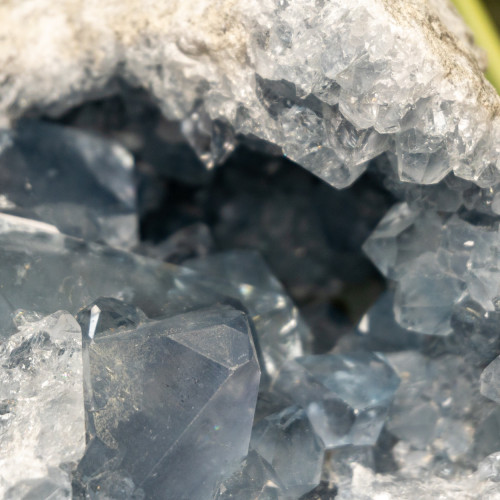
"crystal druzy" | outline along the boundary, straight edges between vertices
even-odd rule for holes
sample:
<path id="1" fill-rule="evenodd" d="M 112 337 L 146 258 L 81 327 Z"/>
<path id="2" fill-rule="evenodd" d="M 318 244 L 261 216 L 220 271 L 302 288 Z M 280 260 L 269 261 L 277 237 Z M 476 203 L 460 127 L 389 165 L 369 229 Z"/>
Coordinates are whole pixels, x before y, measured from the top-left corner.
<path id="1" fill-rule="evenodd" d="M 500 153 L 500 98 L 482 75 L 484 60 L 462 22 L 445 0 L 244 0 L 165 2 L 88 1 L 77 10 L 73 1 L 28 0 L 0 5 L 0 287 L 0 497 L 7 499 L 323 500 L 499 498 L 500 470 Z"/>

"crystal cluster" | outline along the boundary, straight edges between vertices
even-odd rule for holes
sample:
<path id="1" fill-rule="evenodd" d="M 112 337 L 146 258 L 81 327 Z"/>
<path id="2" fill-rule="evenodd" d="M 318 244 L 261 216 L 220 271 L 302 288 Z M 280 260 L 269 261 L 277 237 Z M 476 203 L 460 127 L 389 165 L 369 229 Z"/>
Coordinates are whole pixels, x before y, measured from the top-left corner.
<path id="1" fill-rule="evenodd" d="M 4 496 L 57 494 L 60 498 L 170 498 L 181 499 L 242 498 L 270 490 L 278 497 L 297 498 L 316 488 L 322 478 L 325 450 L 351 444 L 375 444 L 380 433 L 399 380 L 384 358 L 363 352 L 339 355 L 312 355 L 312 334 L 285 290 L 256 252 L 239 250 L 184 259 L 181 267 L 97 243 L 105 241 L 106 232 L 85 233 L 88 219 L 77 219 L 78 210 L 99 206 L 83 196 L 98 174 L 90 168 L 71 176 L 72 155 L 84 159 L 95 144 L 78 142 L 80 132 L 40 122 L 21 124 L 0 159 L 0 173 L 9 180 L 4 198 L 16 201 L 0 215 L 1 255 L 6 265 L 1 266 L 1 304 L 4 392 L 2 406 L 7 432 L 2 434 L 2 448 L 20 474 L 5 474 Z M 20 138 L 31 126 L 43 137 L 46 129 L 63 140 L 66 134 L 75 134 L 67 149 L 58 153 L 51 142 L 44 143 L 51 165 L 59 166 L 61 174 L 49 174 L 45 168 L 37 169 L 29 144 L 22 147 Z M 39 422 L 32 440 L 22 444 L 42 451 L 42 458 L 31 458 L 18 441 L 35 419 Z M 71 204 L 60 205 L 49 176 L 53 176 L 71 196 Z M 68 211 L 68 218 L 50 217 L 42 208 L 50 201 L 56 206 L 54 213 Z M 58 434 L 54 453 L 42 439 L 52 433 Z M 107 193 L 94 189 L 95 200 L 106 199 Z M 32 171 L 29 190 L 21 181 Z M 59 410 L 59 404 L 71 405 L 71 411 Z M 169 245 L 183 245 L 176 235 Z M 130 167 L 123 163 L 118 166 L 126 173 Z M 100 139 L 111 155 L 111 145 Z M 129 176 L 126 188 L 134 188 Z M 104 205 L 103 213 L 114 208 Z M 54 388 L 52 377 L 61 385 Z"/>
<path id="2" fill-rule="evenodd" d="M 397 157 L 398 175 L 405 181 L 427 184 L 438 182 L 453 170 L 458 176 L 490 186 L 499 182 L 498 166 L 499 122 L 497 117 L 499 98 L 481 75 L 476 51 L 472 49 L 466 29 L 445 1 L 357 0 L 346 5 L 344 1 L 221 0 L 215 4 L 209 0 L 186 2 L 172 6 L 150 5 L 144 10 L 140 1 L 108 7 L 100 3 L 87 4 L 81 16 L 74 16 L 70 0 L 59 3 L 55 12 L 48 1 L 6 6 L 2 9 L 2 30 L 6 35 L 0 47 L 0 80 L 7 82 L 0 103 L 0 112 L 4 122 L 34 108 L 56 114 L 91 95 L 109 95 L 116 87 L 117 79 L 149 90 L 170 120 L 184 120 L 183 131 L 209 167 L 222 160 L 234 149 L 236 134 L 246 134 L 275 143 L 284 153 L 339 188 L 350 184 L 365 171 L 369 160 L 388 150 Z M 49 72 L 43 61 L 53 61 Z M 137 26 L 141 26 L 141 36 L 136 36 Z"/>
<path id="3" fill-rule="evenodd" d="M 53 5 L 30 1 L 0 7 L 0 69 L 0 216 L 0 494 L 1 498 L 150 499 L 185 500 L 499 498 L 500 467 L 499 156 L 499 98 L 480 73 L 482 56 L 469 42 L 467 31 L 449 7 L 439 0 L 312 1 L 230 0 L 162 4 L 91 2 L 76 17 L 70 0 Z M 85 105 L 62 116 L 73 105 L 117 92 L 122 96 Z"/>
<path id="4" fill-rule="evenodd" d="M 65 311 L 58 311 L 46 317 L 41 317 L 34 313 L 20 311 L 16 316 L 17 332 L 2 340 L 0 347 L 0 497 L 5 498 L 71 498 L 71 466 L 81 459 L 85 449 L 85 420 L 84 416 L 82 342 L 80 329 L 74 317 Z"/>

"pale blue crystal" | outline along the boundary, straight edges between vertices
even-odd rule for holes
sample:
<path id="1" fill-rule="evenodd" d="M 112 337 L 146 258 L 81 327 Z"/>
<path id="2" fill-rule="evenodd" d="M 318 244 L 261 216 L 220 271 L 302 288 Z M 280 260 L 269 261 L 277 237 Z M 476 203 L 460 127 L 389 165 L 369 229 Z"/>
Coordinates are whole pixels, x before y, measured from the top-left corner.
<path id="1" fill-rule="evenodd" d="M 276 376 L 279 369 L 285 361 L 302 355 L 310 340 L 310 331 L 293 302 L 258 253 L 252 251 L 237 250 L 210 255 L 204 258 L 194 259 L 183 262 L 184 266 L 212 279 L 205 285 L 211 289 L 211 296 L 216 292 L 236 299 L 241 302 L 253 321 L 266 372 L 272 377 Z"/>
<path id="2" fill-rule="evenodd" d="M 190 500 L 212 499 L 214 489 L 221 479 L 233 472 L 247 453 L 259 383 L 260 373 L 246 317 L 242 312 L 226 307 L 222 307 L 197 311 L 159 321 L 146 321 L 134 326 L 126 323 L 132 318 L 130 308 L 124 320 L 117 314 L 118 305 L 100 299 L 83 315 L 84 339 L 85 398 L 89 445 L 77 472 L 78 480 L 93 494 L 106 494 L 111 498 L 120 498 L 109 490 L 115 482 L 104 478 L 115 473 L 130 485 L 131 491 L 145 494 L 147 498 Z M 104 315 L 108 315 L 107 326 L 112 324 L 110 314 L 116 318 L 116 327 L 105 330 L 94 328 Z M 93 314 L 98 317 L 95 323 L 92 319 Z"/>
<path id="3" fill-rule="evenodd" d="M 297 406 L 292 406 L 269 416 L 258 422 L 253 428 L 250 444 L 250 448 L 255 451 L 270 464 L 281 484 L 282 495 L 286 497 L 297 498 L 311 490 L 319 484 L 323 462 L 324 446 L 321 440 L 317 435 L 305 411 Z"/>
<path id="4" fill-rule="evenodd" d="M 297 404 L 304 408 L 316 432 L 328 449 L 349 444 L 360 445 L 371 445 L 375 443 L 384 423 L 390 403 L 399 383 L 398 378 L 393 370 L 381 356 L 364 352 L 356 352 L 339 355 L 326 355 L 306 356 L 287 362 L 281 370 L 274 386 L 277 391 L 285 394 Z"/>
<path id="5" fill-rule="evenodd" d="M 133 171 L 133 158 L 124 148 L 113 142 L 76 129 L 34 120 L 22 120 L 14 131 L 11 146 L 6 148 L 0 156 L 0 194 L 5 197 L 2 209 L 28 217 L 33 217 L 57 226 L 63 233 L 93 241 L 100 241 L 120 248 L 130 248 L 137 243 L 138 220 L 137 220 Z"/>

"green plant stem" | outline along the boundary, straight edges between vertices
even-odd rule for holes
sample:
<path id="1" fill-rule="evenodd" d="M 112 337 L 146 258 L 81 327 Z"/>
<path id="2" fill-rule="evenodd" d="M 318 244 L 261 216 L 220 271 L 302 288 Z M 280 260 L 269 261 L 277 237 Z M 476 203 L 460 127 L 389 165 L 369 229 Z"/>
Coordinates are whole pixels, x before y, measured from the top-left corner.
<path id="1" fill-rule="evenodd" d="M 486 8 L 481 0 L 452 0 L 460 13 L 474 34 L 477 45 L 481 47 L 487 52 L 488 60 L 488 68 L 486 76 L 500 94 L 500 37 L 495 25 Z"/>

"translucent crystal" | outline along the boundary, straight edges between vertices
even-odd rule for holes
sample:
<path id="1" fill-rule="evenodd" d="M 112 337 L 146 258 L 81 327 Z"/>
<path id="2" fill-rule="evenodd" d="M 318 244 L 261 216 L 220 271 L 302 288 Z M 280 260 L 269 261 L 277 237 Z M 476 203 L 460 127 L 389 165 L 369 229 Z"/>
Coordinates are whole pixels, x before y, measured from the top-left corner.
<path id="1" fill-rule="evenodd" d="M 439 264 L 435 255 L 430 253 L 424 253 L 415 260 L 400 279 L 396 293 L 394 310 L 396 319 L 400 325 L 410 330 L 431 335 L 447 335 L 452 332 L 451 323 L 452 309 L 463 297 L 465 285 L 461 280 L 445 272 Z"/>
<path id="2" fill-rule="evenodd" d="M 396 156 L 401 180 L 434 184 L 452 170 L 459 176 L 487 186 L 498 183 L 498 142 L 500 121 L 495 113 L 499 101 L 495 90 L 482 78 L 478 55 L 460 18 L 444 2 L 397 4 L 385 1 L 357 0 L 348 6 L 340 0 L 325 3 L 306 0 L 297 3 L 253 0 L 224 3 L 217 8 L 207 0 L 165 10 L 155 4 L 139 12 L 125 3 L 110 13 L 99 4 L 89 7 L 85 20 L 74 20 L 66 3 L 42 16 L 13 4 L 4 10 L 6 36 L 1 47 L 1 79 L 7 82 L 0 112 L 2 124 L 36 109 L 55 115 L 91 96 L 115 93 L 117 80 L 146 89 L 170 120 L 184 120 L 184 132 L 210 167 L 230 151 L 239 133 L 273 143 L 321 177 L 339 187 L 350 184 L 366 169 L 366 162 L 386 149 Z M 45 32 L 43 27 L 52 20 L 50 14 L 60 19 L 60 28 L 44 37 L 34 50 L 31 40 L 22 35 L 25 23 L 32 23 L 34 32 Z M 49 73 L 40 61 L 56 61 L 59 47 L 67 47 L 69 57 L 53 65 Z M 128 37 L 138 23 L 144 26 L 144 37 Z M 74 49 L 71 42 L 82 33 L 87 34 L 78 48 Z M 97 22 L 100 30 L 91 30 Z"/>
<path id="3" fill-rule="evenodd" d="M 397 282 L 394 310 L 396 319 L 401 326 L 416 332 L 434 335 L 449 335 L 452 331 L 451 319 L 459 304 L 471 299 L 488 311 L 493 311 L 499 291 L 496 276 L 496 258 L 498 243 L 498 225 L 490 220 L 485 224 L 475 225 L 455 215 L 447 217 L 431 210 L 416 212 L 404 203 L 393 208 L 364 245 L 365 250 L 381 271 Z"/>
<path id="4" fill-rule="evenodd" d="M 414 351 L 404 351 L 386 355 L 401 379 L 401 384 L 396 393 L 393 404 L 390 409 L 386 426 L 388 430 L 404 443 L 409 445 L 400 460 L 402 464 L 411 462 L 407 455 L 421 450 L 425 461 L 418 466 L 417 470 L 424 471 L 437 470 L 440 461 L 448 461 L 451 465 L 463 463 L 466 459 L 475 460 L 478 456 L 483 459 L 488 453 L 482 442 L 482 433 L 490 433 L 491 429 L 486 430 L 494 405 L 480 395 L 477 386 L 480 370 L 469 365 L 465 365 L 461 356 L 445 355 L 431 360 Z M 491 433 L 489 445 L 496 447 L 497 441 L 491 444 Z"/>
<path id="5" fill-rule="evenodd" d="M 232 472 L 247 453 L 260 375 L 247 321 L 243 313 L 227 307 L 203 310 L 155 322 L 145 322 L 135 326 L 134 310 L 127 306 L 118 307 L 116 301 L 100 300 L 79 315 L 83 320 L 85 388 L 85 404 L 89 445 L 77 473 L 80 482 L 93 493 L 106 494 L 110 498 L 122 498 L 111 490 L 117 487 L 116 479 L 105 479 L 114 474 L 129 484 L 131 492 L 153 498 L 211 499 L 213 490 L 220 479 Z"/>
<path id="6" fill-rule="evenodd" d="M 481 375 L 481 394 L 498 403 L 500 403 L 500 357 L 498 357 L 490 363 L 483 371 Z"/>
<path id="7" fill-rule="evenodd" d="M 498 230 L 492 231 L 477 229 L 475 237 L 470 244 L 470 257 L 467 263 L 467 274 L 466 278 L 471 297 L 489 311 L 495 310 L 497 299 L 500 295 L 500 290 L 498 282 L 499 274 L 498 267 L 498 257 L 500 249 L 500 235 Z"/>
<path id="8" fill-rule="evenodd" d="M 381 352 L 420 347 L 423 342 L 422 337 L 408 330 L 401 327 L 396 321 L 393 310 L 394 294 L 392 291 L 386 291 L 381 295 L 377 301 L 367 312 L 360 321 L 357 327 L 357 331 L 361 336 L 360 342 L 366 350 Z"/>
<path id="9" fill-rule="evenodd" d="M 291 406 L 258 422 L 253 428 L 250 444 L 251 449 L 255 451 L 272 466 L 273 471 L 279 479 L 281 484 L 281 494 L 286 497 L 297 498 L 311 490 L 319 483 L 322 469 L 324 450 L 323 444 L 317 435 L 305 411 L 299 407 Z"/>
<path id="10" fill-rule="evenodd" d="M 385 276 L 395 279 L 406 271 L 407 264 L 424 252 L 428 252 L 437 249 L 442 228 L 442 222 L 438 215 L 432 212 L 420 214 L 416 211 L 411 209 L 407 203 L 401 203 L 392 207 L 382 220 L 363 246 L 364 251 Z"/>
<path id="11" fill-rule="evenodd" d="M 297 404 L 304 408 L 316 432 L 328 449 L 349 444 L 360 445 L 370 445 L 376 442 L 386 417 L 388 408 L 399 383 L 398 378 L 393 370 L 380 356 L 363 352 L 357 352 L 340 355 L 327 355 L 307 356 L 287 362 L 281 370 L 274 386 L 277 391 L 285 394 Z"/>
<path id="12" fill-rule="evenodd" d="M 71 498 L 71 470 L 84 453 L 85 445 L 85 434 L 81 330 L 74 318 L 68 312 L 60 311 L 33 322 L 25 322 L 18 331 L 0 344 L 0 497 L 5 498 Z"/>
<path id="13" fill-rule="evenodd" d="M 209 227 L 202 223 L 195 223 L 181 229 L 158 244 L 152 245 L 144 242 L 138 250 L 142 253 L 150 257 L 180 265 L 184 260 L 205 256 L 213 250 L 214 244 Z"/>
<path id="14" fill-rule="evenodd" d="M 168 294 L 180 285 L 184 275 L 192 280 L 197 276 L 194 272 L 128 253 L 49 232 L 39 232 L 38 223 L 33 224 L 30 220 L 0 215 L 0 256 L 8 265 L 0 266 L 1 281 L 5 284 L 0 293 L 6 305 L 0 309 L 2 315 L 2 331 L 7 331 L 12 322 L 11 316 L 18 309 L 33 310 L 46 315 L 60 309 L 74 313 L 100 296 L 104 296 L 125 299 L 144 310 L 151 318 L 176 313 L 168 302 Z"/>
<path id="15" fill-rule="evenodd" d="M 295 306 L 278 281 L 271 272 L 258 253 L 250 251 L 233 251 L 206 256 L 208 257 L 183 262 L 183 266 L 195 270 L 214 279 L 210 284 L 212 292 L 217 291 L 222 294 L 240 300 L 252 319 L 258 338 L 258 346 L 262 353 L 265 371 L 273 378 L 281 366 L 285 361 L 302 355 L 309 341 L 310 332 Z"/>
<path id="16" fill-rule="evenodd" d="M 9 211 L 42 220 L 56 226 L 64 233 L 93 241 L 99 240 L 117 247 L 129 248 L 136 244 L 138 224 L 135 212 L 135 189 L 133 175 L 133 158 L 124 148 L 115 143 L 78 130 L 47 123 L 27 120 L 20 122 L 13 135 L 12 144 L 0 156 L 0 193 L 7 197 L 10 203 L 5 208 Z"/>
<path id="17" fill-rule="evenodd" d="M 241 465 L 240 469 L 220 485 L 215 496 L 215 500 L 279 500 L 280 494 L 283 490 L 279 480 L 270 464 L 259 455 L 256 451 L 250 450 L 249 454 L 245 458 Z"/>

